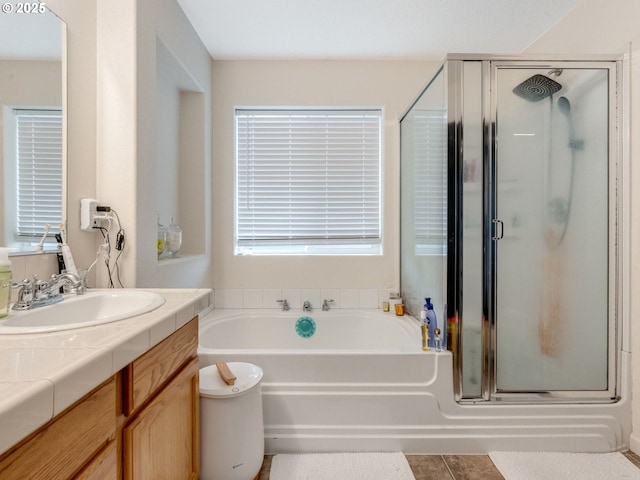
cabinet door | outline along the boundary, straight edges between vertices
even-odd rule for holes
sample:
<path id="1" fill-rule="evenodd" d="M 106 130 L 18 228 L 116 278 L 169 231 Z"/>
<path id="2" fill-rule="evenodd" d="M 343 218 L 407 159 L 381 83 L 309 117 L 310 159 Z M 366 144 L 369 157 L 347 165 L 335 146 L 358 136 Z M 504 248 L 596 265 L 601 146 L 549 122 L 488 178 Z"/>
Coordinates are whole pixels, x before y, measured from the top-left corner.
<path id="1" fill-rule="evenodd" d="M 195 358 L 123 429 L 123 462 L 125 480 L 184 480 L 197 479 L 199 475 L 199 394 L 198 379 L 199 365 Z"/>

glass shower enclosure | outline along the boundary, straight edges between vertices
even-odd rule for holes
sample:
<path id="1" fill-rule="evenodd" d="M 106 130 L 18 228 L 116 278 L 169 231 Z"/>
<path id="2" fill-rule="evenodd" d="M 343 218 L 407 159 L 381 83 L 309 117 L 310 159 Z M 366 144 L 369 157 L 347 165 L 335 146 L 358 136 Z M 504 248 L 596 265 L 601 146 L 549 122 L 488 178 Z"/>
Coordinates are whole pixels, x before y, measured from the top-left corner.
<path id="1" fill-rule="evenodd" d="M 455 397 L 460 401 L 616 401 L 617 367 L 620 339 L 617 330 L 620 303 L 619 212 L 621 207 L 619 102 L 618 97 L 621 64 L 618 58 L 540 60 L 528 58 L 449 56 L 401 120 L 401 288 L 408 310 L 417 316 L 425 297 L 430 297 L 446 322 L 447 348 L 453 353 Z"/>

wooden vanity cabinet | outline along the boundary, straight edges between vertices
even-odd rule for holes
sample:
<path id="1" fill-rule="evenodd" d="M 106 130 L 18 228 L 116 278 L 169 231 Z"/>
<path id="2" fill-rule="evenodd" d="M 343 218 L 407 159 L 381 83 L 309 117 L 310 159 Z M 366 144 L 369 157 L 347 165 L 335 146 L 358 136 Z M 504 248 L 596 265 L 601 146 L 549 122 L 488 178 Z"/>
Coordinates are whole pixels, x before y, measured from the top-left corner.
<path id="1" fill-rule="evenodd" d="M 122 433 L 123 480 L 189 480 L 199 478 L 199 367 L 197 357 L 197 345 L 198 333 L 197 318 L 194 319 L 129 365 L 123 372 L 124 414 L 126 418 Z"/>
<path id="2" fill-rule="evenodd" d="M 120 464 L 118 454 L 118 443 L 114 441 L 109 443 L 106 447 L 95 456 L 91 460 L 78 474 L 73 477 L 74 480 L 120 480 Z"/>
<path id="3" fill-rule="evenodd" d="M 8 451 L 0 455 L 0 479 L 85 480 L 146 480 L 196 480 L 199 476 L 199 367 L 197 357 L 198 326 L 196 317 L 80 400 Z"/>

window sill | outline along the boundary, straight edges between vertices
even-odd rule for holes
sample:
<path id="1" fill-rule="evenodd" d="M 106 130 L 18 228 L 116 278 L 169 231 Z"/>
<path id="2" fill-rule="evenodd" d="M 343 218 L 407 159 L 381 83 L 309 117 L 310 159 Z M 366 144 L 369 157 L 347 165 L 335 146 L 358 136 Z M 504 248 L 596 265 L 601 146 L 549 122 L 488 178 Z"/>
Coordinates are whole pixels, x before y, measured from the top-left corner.
<path id="1" fill-rule="evenodd" d="M 382 255 L 382 245 L 356 245 L 350 246 L 346 245 L 316 246 L 293 246 L 289 245 L 280 247 L 266 246 L 240 247 L 236 246 L 234 254 L 237 256 L 364 256 L 369 255 L 374 256 L 378 256 Z"/>

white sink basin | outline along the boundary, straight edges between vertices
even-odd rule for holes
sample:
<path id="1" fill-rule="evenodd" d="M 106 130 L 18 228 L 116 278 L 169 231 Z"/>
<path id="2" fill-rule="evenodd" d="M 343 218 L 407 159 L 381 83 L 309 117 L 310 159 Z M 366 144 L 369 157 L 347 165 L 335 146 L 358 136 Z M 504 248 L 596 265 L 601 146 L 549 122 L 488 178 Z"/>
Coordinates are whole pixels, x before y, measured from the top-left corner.
<path id="1" fill-rule="evenodd" d="M 154 292 L 142 291 L 135 289 L 119 289 L 115 290 L 106 290 L 90 291 L 83 295 L 65 295 L 64 301 L 51 305 L 24 311 L 11 310 L 9 316 L 0 321 L 0 334 L 23 334 L 59 331 L 91 326 L 118 321 L 129 318 L 149 312 L 163 305 L 165 300 L 162 296 Z"/>

